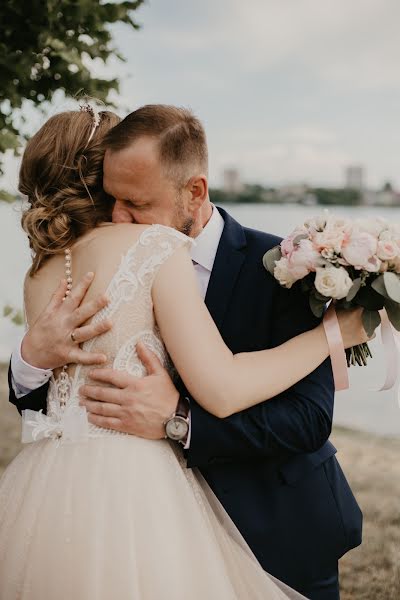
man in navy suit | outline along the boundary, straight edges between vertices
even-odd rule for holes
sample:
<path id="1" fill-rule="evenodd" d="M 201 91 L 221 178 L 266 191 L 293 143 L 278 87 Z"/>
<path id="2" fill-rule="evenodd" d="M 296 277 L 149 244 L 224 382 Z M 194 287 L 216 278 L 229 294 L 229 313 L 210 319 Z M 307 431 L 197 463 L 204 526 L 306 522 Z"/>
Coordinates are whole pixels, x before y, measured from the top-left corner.
<path id="1" fill-rule="evenodd" d="M 362 515 L 335 456 L 336 450 L 329 440 L 333 416 L 334 390 L 330 360 L 326 361 L 306 378 L 275 398 L 225 419 L 218 419 L 201 408 L 179 380 L 173 383 L 154 354 L 142 347 L 140 355 L 147 368 L 148 376 L 139 381 L 133 376 L 128 384 L 125 375 L 119 384 L 118 373 L 102 369 L 93 373 L 94 386 L 85 386 L 83 401 L 94 424 L 154 439 L 168 436 L 181 442 L 190 468 L 198 467 L 265 569 L 312 600 L 335 600 L 339 599 L 338 558 L 361 543 Z M 198 120 L 189 111 L 154 104 L 132 113 L 109 134 L 104 169 L 104 187 L 115 199 L 113 221 L 158 222 L 176 227 L 196 238 L 192 259 L 206 303 L 226 343 L 233 353 L 252 351 L 276 346 L 318 324 L 299 288 L 282 289 L 261 264 L 264 253 L 280 241 L 276 236 L 242 227 L 223 209 L 212 206 L 208 194 L 206 167 L 189 178 L 186 187 L 188 201 L 196 204 L 196 219 L 185 218 L 184 204 L 177 213 L 177 198 L 164 193 L 163 177 L 178 177 L 178 169 L 167 173 L 162 164 L 166 154 L 165 140 L 173 136 L 168 160 L 184 162 L 186 156 L 178 154 L 187 142 L 199 148 L 198 156 L 207 156 L 204 131 Z M 38 367 L 62 365 L 60 348 L 54 350 L 54 359 L 49 358 L 51 351 L 47 342 L 56 330 L 59 340 L 65 327 L 65 344 L 72 344 L 63 305 L 64 319 L 56 310 L 39 319 L 21 346 L 22 354 L 14 352 L 10 372 L 10 400 L 19 408 L 46 409 L 47 380 L 52 372 Z M 119 389 L 124 408 L 123 415 L 105 386 L 111 379 Z M 75 326 L 72 338 L 81 342 L 81 327 Z M 40 361 L 45 346 L 47 364 Z"/>

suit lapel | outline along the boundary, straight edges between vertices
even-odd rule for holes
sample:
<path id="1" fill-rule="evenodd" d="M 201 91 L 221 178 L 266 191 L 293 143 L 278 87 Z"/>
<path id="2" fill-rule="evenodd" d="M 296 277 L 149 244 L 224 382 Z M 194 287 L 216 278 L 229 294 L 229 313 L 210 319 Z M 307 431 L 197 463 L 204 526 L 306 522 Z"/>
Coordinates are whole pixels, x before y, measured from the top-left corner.
<path id="1" fill-rule="evenodd" d="M 223 209 L 218 208 L 225 222 L 224 228 L 218 248 L 205 299 L 206 304 L 218 328 L 221 328 L 225 314 L 229 304 L 236 281 L 238 277 L 246 255 L 243 251 L 246 245 L 246 238 L 244 232 L 243 227 L 238 223 L 227 213 Z"/>

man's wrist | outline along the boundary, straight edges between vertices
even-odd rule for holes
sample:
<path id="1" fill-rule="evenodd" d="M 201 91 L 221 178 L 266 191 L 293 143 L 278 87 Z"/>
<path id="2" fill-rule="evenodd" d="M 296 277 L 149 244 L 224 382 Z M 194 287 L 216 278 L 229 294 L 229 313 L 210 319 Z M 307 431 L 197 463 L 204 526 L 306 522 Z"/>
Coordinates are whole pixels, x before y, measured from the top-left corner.
<path id="1" fill-rule="evenodd" d="M 35 347 L 34 340 L 32 340 L 32 334 L 28 331 L 22 340 L 20 348 L 20 356 L 23 362 L 27 365 L 33 368 L 39 369 L 44 371 L 48 371 L 52 369 L 52 366 L 47 364 L 46 360 L 40 352 Z"/>
<path id="2" fill-rule="evenodd" d="M 52 370 L 41 369 L 27 363 L 24 359 L 21 352 L 22 340 L 20 345 L 13 353 L 11 359 L 11 369 L 13 385 L 17 397 L 24 395 L 44 385 L 50 378 L 52 374 Z"/>
<path id="3" fill-rule="evenodd" d="M 187 419 L 188 423 L 188 429 L 187 434 L 180 442 L 184 447 L 184 449 L 189 449 L 190 445 L 191 431 L 191 419 L 190 402 L 188 396 L 180 395 L 177 407 L 177 411 L 182 412 L 182 415 Z"/>
<path id="4" fill-rule="evenodd" d="M 175 411 L 164 423 L 166 438 L 176 441 L 186 446 L 190 427 L 190 421 L 189 416 L 190 410 L 188 398 L 180 394 Z"/>

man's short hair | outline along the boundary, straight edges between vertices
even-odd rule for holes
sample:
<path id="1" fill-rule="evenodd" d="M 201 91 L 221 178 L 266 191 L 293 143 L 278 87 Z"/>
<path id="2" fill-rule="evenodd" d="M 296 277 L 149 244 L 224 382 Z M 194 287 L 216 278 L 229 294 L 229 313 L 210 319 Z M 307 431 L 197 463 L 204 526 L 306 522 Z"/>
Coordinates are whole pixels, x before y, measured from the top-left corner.
<path id="1" fill-rule="evenodd" d="M 191 177 L 198 174 L 208 175 L 208 153 L 206 135 L 203 125 L 195 115 L 188 109 L 168 105 L 157 104 L 153 105 L 146 105 L 131 113 L 109 132 L 105 139 L 106 149 L 115 152 L 125 149 L 142 137 L 152 137 L 158 140 L 159 156 L 168 176 L 180 187 L 184 186 Z"/>

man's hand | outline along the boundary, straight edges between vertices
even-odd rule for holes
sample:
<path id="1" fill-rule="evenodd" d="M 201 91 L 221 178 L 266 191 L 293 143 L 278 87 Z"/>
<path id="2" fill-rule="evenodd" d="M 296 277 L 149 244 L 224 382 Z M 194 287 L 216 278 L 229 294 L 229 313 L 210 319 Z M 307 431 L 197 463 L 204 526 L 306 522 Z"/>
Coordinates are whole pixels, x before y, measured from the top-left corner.
<path id="1" fill-rule="evenodd" d="M 137 343 L 137 352 L 140 359 L 146 368 L 148 375 L 142 378 L 138 378 L 123 372 L 109 369 L 94 369 L 90 375 L 93 380 L 113 387 L 85 385 L 80 390 L 82 398 L 81 405 L 86 406 L 89 416 L 89 422 L 98 426 L 123 432 L 150 439 L 160 439 L 165 438 L 164 422 L 176 411 L 179 395 L 169 375 L 160 362 L 157 356 L 150 351 L 143 343 Z"/>
<path id="2" fill-rule="evenodd" d="M 83 352 L 78 345 L 107 331 L 113 326 L 109 320 L 103 320 L 96 324 L 84 325 L 88 320 L 100 310 L 107 305 L 108 301 L 104 295 L 81 306 L 83 300 L 92 282 L 94 274 L 88 272 L 73 289 L 68 297 L 64 300 L 67 284 L 66 280 L 61 280 L 49 303 L 35 322 L 29 329 L 23 340 L 21 348 L 22 358 L 29 364 L 35 367 L 52 370 L 63 365 L 73 363 L 88 365 L 103 364 L 108 358 L 103 354 Z"/>

